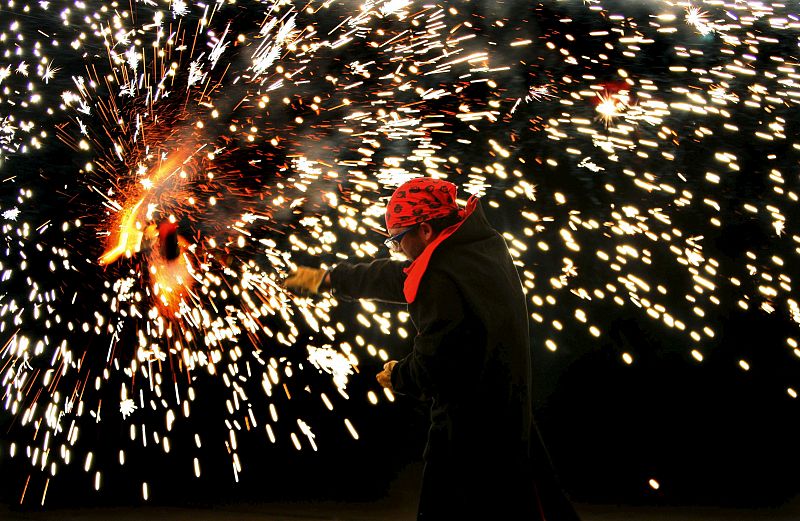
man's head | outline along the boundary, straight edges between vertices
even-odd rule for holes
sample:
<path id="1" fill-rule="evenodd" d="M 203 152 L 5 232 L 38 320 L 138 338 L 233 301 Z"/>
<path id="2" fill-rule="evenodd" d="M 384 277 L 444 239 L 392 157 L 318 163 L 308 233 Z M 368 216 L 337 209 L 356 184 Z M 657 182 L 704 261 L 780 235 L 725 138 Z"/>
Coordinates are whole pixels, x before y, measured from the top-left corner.
<path id="1" fill-rule="evenodd" d="M 422 252 L 439 234 L 442 230 L 457 223 L 460 219 L 459 209 L 456 199 L 457 186 L 452 183 L 430 178 L 415 178 L 398 187 L 392 196 L 386 208 L 386 222 L 388 231 L 392 238 L 386 242 L 396 251 L 401 251 L 411 260 L 416 259 Z"/>

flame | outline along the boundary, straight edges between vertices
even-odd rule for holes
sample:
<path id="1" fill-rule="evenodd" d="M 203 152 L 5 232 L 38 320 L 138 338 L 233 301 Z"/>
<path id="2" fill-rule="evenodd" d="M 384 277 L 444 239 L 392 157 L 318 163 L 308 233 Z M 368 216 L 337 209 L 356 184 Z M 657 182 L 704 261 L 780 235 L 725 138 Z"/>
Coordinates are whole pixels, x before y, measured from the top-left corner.
<path id="1" fill-rule="evenodd" d="M 182 236 L 178 235 L 178 243 L 181 253 L 175 260 L 168 260 L 161 255 L 159 248 L 154 248 L 150 256 L 150 277 L 157 304 L 161 309 L 176 312 L 181 301 L 190 291 L 195 281 L 193 274 L 194 268 L 186 253 L 189 244 Z"/>
<path id="2" fill-rule="evenodd" d="M 140 247 L 143 234 L 137 225 L 139 209 L 144 201 L 143 197 L 131 208 L 126 212 L 122 219 L 117 236 L 116 245 L 105 252 L 98 260 L 99 264 L 104 265 L 112 263 L 124 254 L 128 254 L 133 251 L 137 251 Z"/>
<path id="3" fill-rule="evenodd" d="M 98 261 L 102 266 L 115 262 L 121 255 L 127 255 L 140 250 L 143 235 L 139 218 L 139 211 L 144 205 L 145 200 L 153 199 L 164 186 L 165 181 L 178 171 L 182 165 L 186 163 L 193 155 L 182 151 L 170 158 L 157 168 L 152 176 L 141 179 L 141 183 L 147 193 L 139 199 L 137 203 L 125 212 L 121 220 L 118 233 L 111 236 L 116 238 L 116 244 L 110 246 Z M 180 177 L 185 178 L 187 174 L 181 169 Z"/>

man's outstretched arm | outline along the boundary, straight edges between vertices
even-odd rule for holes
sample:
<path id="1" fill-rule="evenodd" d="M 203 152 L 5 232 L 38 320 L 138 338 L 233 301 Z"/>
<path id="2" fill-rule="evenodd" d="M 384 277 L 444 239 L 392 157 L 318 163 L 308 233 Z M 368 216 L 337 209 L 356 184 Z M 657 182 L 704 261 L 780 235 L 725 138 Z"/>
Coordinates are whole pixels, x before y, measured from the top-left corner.
<path id="1" fill-rule="evenodd" d="M 282 284 L 288 289 L 303 294 L 316 294 L 327 291 L 333 291 L 335 295 L 355 299 L 369 299 L 395 303 L 405 303 L 403 288 L 406 276 L 403 270 L 409 263 L 387 259 L 379 259 L 368 263 L 360 263 L 356 264 L 344 263 L 337 265 L 327 271 L 322 269 L 302 266 L 298 266 Z"/>
<path id="2" fill-rule="evenodd" d="M 323 282 L 323 287 L 326 282 L 335 295 L 357 299 L 361 298 L 394 303 L 406 303 L 403 288 L 406 276 L 403 269 L 408 266 L 408 262 L 389 259 L 378 259 L 371 262 L 354 264 L 344 263 L 338 264 L 328 271 L 327 280 Z"/>

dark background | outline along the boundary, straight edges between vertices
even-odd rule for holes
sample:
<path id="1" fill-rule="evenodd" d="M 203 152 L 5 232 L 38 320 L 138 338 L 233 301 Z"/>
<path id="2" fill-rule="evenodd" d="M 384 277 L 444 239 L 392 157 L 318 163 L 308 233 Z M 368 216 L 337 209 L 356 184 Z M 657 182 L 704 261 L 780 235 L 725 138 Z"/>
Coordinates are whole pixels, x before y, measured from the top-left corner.
<path id="1" fill-rule="evenodd" d="M 779 168 L 787 178 L 787 190 L 797 186 L 797 153 L 787 141 L 753 142 L 752 132 L 767 122 L 767 115 L 729 106 L 741 131 L 696 139 L 693 131 L 702 124 L 718 129 L 721 124 L 676 112 L 667 122 L 679 137 L 673 164 L 624 152 L 619 163 L 596 158 L 606 169 L 602 178 L 577 166 L 579 160 L 564 153 L 565 143 L 547 140 L 543 129 L 563 108 L 548 100 L 522 104 L 518 115 L 494 126 L 479 122 L 477 130 L 455 120 L 447 125 L 453 135 L 431 137 L 463 165 L 486 164 L 492 149 L 482 140 L 466 147 L 453 139 L 483 133 L 515 144 L 511 159 L 524 158 L 533 166 L 525 171 L 541 196 L 537 201 L 506 200 L 503 193 L 515 180 L 492 182 L 484 198 L 503 203 L 488 216 L 498 230 L 521 232 L 520 210 L 552 216 L 562 226 L 572 209 L 603 221 L 619 202 L 663 208 L 688 235 L 703 235 L 704 253 L 722 262 L 724 275 L 742 277 L 744 289 L 721 284 L 716 294 L 723 304 L 706 310 L 717 335 L 703 344 L 704 361 L 698 364 L 689 354 L 695 347 L 688 335 L 665 327 L 630 304 L 584 303 L 604 333 L 598 340 L 567 318 L 578 300 L 566 293 L 549 316 L 563 320 L 556 354 L 543 346 L 555 334 L 547 325 L 531 324 L 537 423 L 565 486 L 576 501 L 759 506 L 779 504 L 796 495 L 800 486 L 797 403 L 785 390 L 797 386 L 797 358 L 785 343 L 796 331 L 781 296 L 772 315 L 760 310 L 755 296 L 748 312 L 736 307 L 737 298 L 758 286 L 757 277 L 747 278 L 745 251 L 757 252 L 759 268 L 775 253 L 788 261 L 782 273 L 796 275 L 791 229 L 797 206 L 777 202 L 788 217 L 787 235 L 776 237 L 767 218 L 741 211 L 741 203 L 768 204 L 778 200 L 767 179 L 772 168 Z M 286 433 L 272 446 L 262 428 L 237 436 L 244 471 L 235 483 L 222 418 L 228 393 L 217 379 L 199 376 L 194 385 L 198 396 L 189 422 L 176 422 L 170 453 L 136 447 L 129 439 L 129 424 L 112 407 L 95 427 L 85 417 L 74 463 L 48 484 L 48 506 L 139 505 L 143 480 L 149 483 L 151 503 L 171 505 L 204 505 L 292 499 L 376 500 L 405 466 L 420 459 L 427 425 L 426 406 L 401 397 L 372 407 L 365 399 L 383 362 L 360 355 L 361 365 L 347 387 L 350 400 L 337 400 L 334 413 L 321 407 L 316 390 L 334 394 L 326 376 L 305 370 L 292 384 L 292 400 L 275 399 L 291 418 L 314 418 L 317 450 L 295 450 Z M 508 101 L 524 96 L 529 86 L 552 81 L 555 94 L 567 93 L 564 75 L 590 72 L 613 91 L 621 62 L 632 77 L 652 78 L 665 94 L 681 80 L 667 71 L 677 60 L 669 49 L 677 41 L 706 50 L 693 65 L 711 68 L 728 59 L 716 52 L 725 46 L 718 36 L 700 37 L 690 32 L 658 40 L 632 59 L 604 50 L 599 40 L 584 36 L 609 21 L 570 4 L 477 3 L 458 5 L 464 17 L 473 21 L 480 42 L 506 43 L 520 37 L 545 38 L 570 47 L 574 56 L 609 53 L 609 60 L 570 66 L 539 46 L 524 49 L 515 67 L 498 75 L 499 89 L 465 82 L 461 94 L 423 103 L 421 110 L 445 114 L 466 101 L 480 107 L 492 95 Z M 13 204 L 22 185 L 38 195 L 20 218 L 34 225 L 80 218 L 87 223 L 84 235 L 41 234 L 40 244 L 65 248 L 88 260 L 58 273 L 56 286 L 65 300 L 79 287 L 82 294 L 74 306 L 61 309 L 77 317 L 96 308 L 100 283 L 109 273 L 89 262 L 103 251 L 93 233 L 108 217 L 86 185 L 109 181 L 77 174 L 88 158 L 53 139 L 39 152 L 11 157 L 3 166 L 3 209 Z M 254 205 L 254 192 L 294 176 L 288 158 L 307 136 L 340 160 L 357 157 L 349 141 L 332 141 L 333 127 L 324 125 L 305 130 L 291 122 L 309 111 L 299 98 L 270 114 L 269 124 L 289 137 L 288 145 L 233 146 L 226 165 L 230 209 L 238 211 Z M 0 416 L 2 501 L 16 504 L 29 476 L 30 509 L 37 505 L 47 473 L 32 471 L 21 447 L 30 433 L 5 409 Z M 581 282 L 612 279 L 592 254 L 616 240 L 610 235 L 582 233 L 580 254 L 571 254 L 560 244 L 545 254 L 531 247 L 522 260 L 537 276 L 537 288 L 559 272 L 564 254 L 574 255 Z M 711 195 L 722 205 L 723 227 L 708 225 L 709 209 L 698 203 L 679 208 L 665 194 L 647 194 L 623 184 L 622 168 L 651 172 L 666 180 L 681 171 L 698 200 Z M 654 266 L 630 269 L 673 290 L 664 298 L 668 309 L 692 310 L 685 298 L 692 283 L 665 250 L 654 247 Z M 332 316 L 398 358 L 408 351 L 409 343 L 359 327 L 353 320 L 359 304 L 340 302 Z M 702 182 L 715 150 L 735 150 L 741 170 L 713 188 Z M 30 254 L 30 273 L 45 278 L 49 257 L 32 255 L 32 244 L 22 247 L 13 233 L 7 233 L 3 263 L 18 263 L 21 248 Z M 104 367 L 104 341 L 90 334 L 70 333 L 70 343 L 88 351 L 87 367 Z M 796 55 L 795 35 L 775 31 L 759 23 L 752 31 L 775 35 L 779 41 L 761 55 Z M 302 207 L 287 213 L 275 238 L 285 247 L 284 230 L 302 229 L 297 223 L 307 212 L 336 216 L 332 209 Z M 785 103 L 771 107 L 768 118 L 785 117 L 787 136 L 797 136 L 797 107 Z M 226 236 L 229 232 L 189 217 L 180 223 L 182 233 Z M 630 17 L 622 24 L 645 26 L 651 11 L 621 3 L 609 5 Z M 321 52 L 319 76 L 342 69 L 343 56 Z M 4 296 L 25 295 L 30 284 L 21 276 L 3 284 Z M 349 177 L 331 183 L 345 199 L 357 190 Z M 573 16 L 572 32 L 585 37 L 567 44 L 560 19 Z M 547 225 L 534 239 L 558 243 L 559 226 Z M 363 45 L 352 52 L 364 62 L 381 56 Z M 444 166 L 454 182 L 465 184 L 468 171 Z M 119 387 L 101 389 L 93 398 L 118 400 Z M 94 451 L 95 467 L 87 474 L 82 468 L 85 450 Z M 745 99 L 749 85 L 736 79 L 729 89 Z M 255 397 L 251 403 L 258 417 L 267 417 L 267 404 Z M 548 195 L 558 190 L 568 195 L 568 207 L 557 205 Z M 104 470 L 101 494 L 92 489 L 95 468 Z M 138 411 L 156 425 L 163 423 L 162 411 Z M 350 417 L 360 434 L 355 441 L 342 425 Z M 233 263 L 257 256 L 252 252 L 229 252 Z M 246 7 L 229 18 L 247 28 Z M 281 352 L 295 363 L 302 363 L 304 351 Z M 435 77 L 418 81 L 427 88 L 448 83 Z M 557 157 L 560 165 L 551 169 L 534 160 Z M 193 477 L 193 457 L 201 458 L 202 478 Z M 370 83 L 348 97 L 369 99 Z M 56 92 L 70 83 L 66 74 L 50 86 Z M 570 143 L 591 147 L 587 137 L 572 136 Z M 117 464 L 118 451 L 129 446 L 124 467 Z M 11 459 L 8 446 L 14 441 L 23 454 Z M 295 262 L 312 264 L 321 260 L 296 254 Z M 643 123 L 638 135 L 650 138 L 655 131 Z M 605 182 L 619 183 L 613 195 L 601 188 Z M 39 326 L 33 322 L 22 331 L 35 337 Z M 262 161 L 256 173 L 249 162 L 255 153 Z M 624 351 L 635 356 L 631 366 L 620 361 Z M 495 18 L 510 21 L 503 29 L 489 23 Z M 398 149 L 377 152 L 375 164 Z M 204 186 L 197 191 L 223 193 L 221 187 Z M 355 240 L 340 229 L 340 245 Z M 749 372 L 738 368 L 740 358 L 751 363 Z M 203 448 L 194 447 L 193 435 L 201 434 Z M 343 92 L 331 92 L 326 100 L 332 104 Z M 647 485 L 651 478 L 660 482 L 658 491 Z"/>

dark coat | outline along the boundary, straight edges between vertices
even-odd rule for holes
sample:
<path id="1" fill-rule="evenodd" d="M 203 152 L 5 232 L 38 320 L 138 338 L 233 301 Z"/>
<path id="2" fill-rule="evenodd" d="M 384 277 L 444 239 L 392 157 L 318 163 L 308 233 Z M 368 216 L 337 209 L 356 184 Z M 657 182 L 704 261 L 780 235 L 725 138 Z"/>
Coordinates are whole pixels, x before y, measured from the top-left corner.
<path id="1" fill-rule="evenodd" d="M 457 508 L 464 508 L 460 515 L 492 515 L 525 512 L 525 519 L 574 520 L 567 515 L 545 516 L 552 500 L 543 501 L 534 481 L 534 475 L 552 476 L 547 457 L 531 418 L 531 360 L 526 302 L 520 280 L 503 238 L 490 226 L 480 204 L 433 253 L 419 285 L 415 300 L 407 306 L 417 332 L 411 353 L 397 363 L 392 372 L 392 386 L 396 392 L 431 401 L 431 424 L 425 454 L 426 465 L 420 508 L 420 519 L 456 519 Z M 331 284 L 335 294 L 405 304 L 403 289 L 408 263 L 382 259 L 363 264 L 340 264 L 331 271 Z M 532 462 L 531 451 L 539 462 Z"/>

